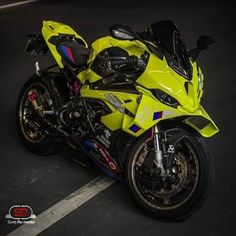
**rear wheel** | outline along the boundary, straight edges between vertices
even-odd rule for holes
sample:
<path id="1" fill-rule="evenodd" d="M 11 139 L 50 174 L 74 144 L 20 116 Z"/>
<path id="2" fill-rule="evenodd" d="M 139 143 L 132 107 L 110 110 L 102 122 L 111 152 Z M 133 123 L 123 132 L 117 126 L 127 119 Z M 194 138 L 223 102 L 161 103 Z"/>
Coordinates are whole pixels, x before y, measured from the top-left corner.
<path id="1" fill-rule="evenodd" d="M 194 213 L 202 204 L 207 194 L 208 188 L 212 178 L 212 165 L 209 154 L 202 138 L 192 136 L 186 132 L 186 137 L 180 140 L 176 146 L 171 165 L 168 169 L 167 175 L 164 177 L 160 176 L 160 171 L 153 160 L 153 140 L 146 137 L 142 138 L 135 143 L 132 148 L 126 164 L 126 173 L 131 191 L 137 202 L 147 213 L 150 213 L 161 220 L 168 221 L 175 221 L 183 219 Z"/>
<path id="2" fill-rule="evenodd" d="M 17 103 L 16 115 L 16 119 L 18 132 L 23 142 L 27 147 L 31 151 L 37 154 L 42 155 L 50 155 L 56 153 L 58 150 L 58 144 L 59 143 L 58 135 L 48 130 L 43 127 L 41 118 L 39 114 L 35 109 L 31 101 L 30 100 L 29 95 L 34 96 L 41 111 L 46 110 L 51 110 L 53 101 L 52 97 L 52 93 L 48 85 L 44 80 L 44 79 L 37 76 L 34 76 L 26 82 L 20 92 Z"/>

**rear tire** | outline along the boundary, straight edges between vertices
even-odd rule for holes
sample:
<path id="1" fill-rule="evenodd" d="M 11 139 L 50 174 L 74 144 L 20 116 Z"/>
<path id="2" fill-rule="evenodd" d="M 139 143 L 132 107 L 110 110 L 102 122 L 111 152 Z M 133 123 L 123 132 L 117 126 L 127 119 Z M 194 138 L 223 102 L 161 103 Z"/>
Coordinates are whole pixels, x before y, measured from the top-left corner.
<path id="1" fill-rule="evenodd" d="M 32 152 L 39 155 L 51 155 L 57 153 L 59 149 L 60 139 L 57 134 L 51 132 L 39 127 L 35 124 L 40 124 L 40 120 L 38 116 L 29 102 L 27 96 L 28 92 L 33 89 L 40 90 L 45 96 L 49 96 L 53 101 L 52 97 L 52 92 L 48 83 L 47 78 L 36 76 L 38 75 L 33 75 L 23 86 L 19 94 L 16 109 L 16 120 L 17 130 L 21 139 L 26 147 Z M 36 118 L 38 121 L 35 123 L 35 120 L 30 118 L 31 116 Z M 30 127 L 30 122 L 32 123 L 31 126 L 33 127 Z M 45 102 L 44 106 L 47 101 Z"/>
<path id="2" fill-rule="evenodd" d="M 139 152 L 147 139 L 146 135 L 136 141 L 131 148 L 130 153 L 127 158 L 125 169 L 126 173 L 127 180 L 132 194 L 138 204 L 141 208 L 146 213 L 160 220 L 165 221 L 179 221 L 184 219 L 188 217 L 201 207 L 203 203 L 206 198 L 213 176 L 213 166 L 212 161 L 207 148 L 204 142 L 203 138 L 190 135 L 186 130 L 186 137 L 184 140 L 195 154 L 196 158 L 196 174 L 197 172 L 197 165 L 199 169 L 198 174 L 191 176 L 196 176 L 194 184 L 192 184 L 192 192 L 187 195 L 186 193 L 186 197 L 181 203 L 180 199 L 181 199 L 180 195 L 182 190 L 176 191 L 176 195 L 173 195 L 171 199 L 178 199 L 179 203 L 175 205 L 172 205 L 170 203 L 165 203 L 165 200 L 163 196 L 163 204 L 161 201 L 160 195 L 157 195 L 161 192 L 158 188 L 156 192 L 150 190 L 146 188 L 147 194 L 141 186 L 142 179 L 136 174 L 137 170 L 137 163 Z M 191 170 L 189 166 L 188 172 L 185 177 L 187 183 L 187 175 L 190 179 L 191 174 L 189 174 Z M 152 192 L 155 195 L 151 195 Z M 166 204 L 170 204 L 170 205 L 164 205 Z M 185 158 L 188 160 L 188 157 Z M 183 188 L 185 187 L 183 184 Z"/>

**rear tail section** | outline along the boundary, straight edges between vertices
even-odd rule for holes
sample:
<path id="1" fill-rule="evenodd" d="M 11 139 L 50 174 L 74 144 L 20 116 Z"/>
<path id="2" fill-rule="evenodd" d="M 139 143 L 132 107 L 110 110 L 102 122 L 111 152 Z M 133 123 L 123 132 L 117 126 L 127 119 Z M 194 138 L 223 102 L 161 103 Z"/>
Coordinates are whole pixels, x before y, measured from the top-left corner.
<path id="1" fill-rule="evenodd" d="M 74 38 L 82 44 L 87 48 L 88 46 L 85 40 L 70 27 L 62 23 L 61 23 L 54 21 L 43 21 L 43 23 L 42 34 L 48 47 L 59 66 L 61 68 L 65 67 L 62 63 L 61 59 L 61 55 L 59 53 L 57 49 L 57 43 L 64 38 L 69 39 L 73 39 Z"/>

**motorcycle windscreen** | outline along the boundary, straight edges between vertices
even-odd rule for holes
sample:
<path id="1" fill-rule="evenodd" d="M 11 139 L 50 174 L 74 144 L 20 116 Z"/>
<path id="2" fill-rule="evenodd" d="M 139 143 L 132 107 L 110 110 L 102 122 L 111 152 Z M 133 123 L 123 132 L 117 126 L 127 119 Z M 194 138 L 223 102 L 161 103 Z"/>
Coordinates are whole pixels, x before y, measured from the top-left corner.
<path id="1" fill-rule="evenodd" d="M 151 25 L 150 27 L 152 34 L 152 36 L 157 43 L 162 48 L 169 66 L 173 69 L 178 73 L 185 77 L 185 78 L 190 80 L 192 77 L 192 68 L 188 55 L 187 49 L 185 44 L 178 29 L 173 21 L 160 21 Z"/>

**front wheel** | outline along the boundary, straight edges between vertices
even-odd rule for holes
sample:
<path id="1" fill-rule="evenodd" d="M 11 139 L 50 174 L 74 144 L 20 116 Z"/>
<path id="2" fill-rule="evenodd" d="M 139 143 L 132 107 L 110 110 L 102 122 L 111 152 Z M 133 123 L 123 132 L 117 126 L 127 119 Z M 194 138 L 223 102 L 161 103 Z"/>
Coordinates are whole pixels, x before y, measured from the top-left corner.
<path id="1" fill-rule="evenodd" d="M 144 210 L 160 220 L 167 221 L 179 221 L 193 214 L 202 204 L 206 197 L 213 174 L 213 166 L 211 162 L 209 153 L 202 138 L 191 135 L 185 130 L 186 134 L 184 138 L 177 143 L 173 157 L 166 176 L 164 177 L 160 175 L 160 170 L 156 167 L 153 155 L 153 139 L 145 137 L 141 138 L 132 146 L 130 154 L 127 159 L 126 168 L 126 174 L 130 189 L 136 201 L 142 208 Z"/>

